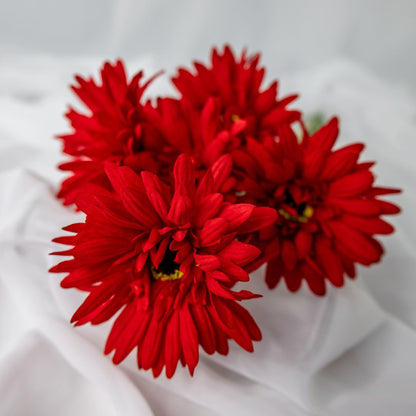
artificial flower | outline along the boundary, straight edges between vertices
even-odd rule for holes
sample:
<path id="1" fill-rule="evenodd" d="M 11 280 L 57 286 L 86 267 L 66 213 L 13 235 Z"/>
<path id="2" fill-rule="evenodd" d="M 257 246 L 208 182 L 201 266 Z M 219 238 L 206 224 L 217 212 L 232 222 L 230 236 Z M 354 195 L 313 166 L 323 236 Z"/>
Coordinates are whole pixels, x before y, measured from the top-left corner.
<path id="1" fill-rule="evenodd" d="M 158 98 L 156 106 L 146 106 L 146 115 L 153 129 L 168 146 L 173 154 L 185 153 L 193 157 L 199 177 L 220 157 L 225 154 L 230 154 L 235 162 L 232 167 L 244 163 L 247 153 L 247 139 L 262 141 L 272 137 L 276 139 L 281 128 L 299 120 L 300 112 L 288 109 L 288 104 L 295 99 L 295 95 L 277 100 L 277 81 L 263 91 L 261 86 L 265 70 L 258 67 L 259 55 L 248 57 L 244 51 L 238 61 L 235 57 L 227 45 L 222 55 L 214 48 L 212 52 L 212 68 L 208 68 L 199 63 L 195 63 L 196 75 L 180 67 L 178 76 L 172 79 L 181 94 L 181 98 Z M 221 191 L 227 200 L 234 202 L 236 198 L 235 193 L 238 189 L 237 183 L 241 178 L 241 172 L 233 170 L 230 180 Z"/>
<path id="2" fill-rule="evenodd" d="M 86 79 L 76 75 L 77 85 L 72 86 L 73 90 L 89 110 L 89 114 L 84 114 L 70 108 L 66 115 L 73 128 L 73 132 L 59 136 L 63 143 L 63 152 L 71 156 L 71 160 L 58 166 L 61 170 L 71 171 L 72 175 L 64 181 L 58 194 L 58 198 L 63 198 L 65 204 L 72 204 L 84 185 L 93 183 L 106 187 L 110 186 L 104 171 L 104 165 L 107 160 L 112 160 L 120 164 L 128 165 L 137 170 L 144 169 L 159 173 L 161 163 L 159 154 L 164 145 L 159 136 L 147 132 L 148 128 L 145 118 L 145 106 L 142 102 L 143 93 L 151 80 L 143 83 L 143 72 L 138 73 L 128 80 L 124 66 L 120 60 L 113 64 L 105 63 L 101 70 L 101 83 L 96 83 L 92 78 Z M 167 152 L 163 152 L 162 157 L 168 157 Z"/>
<path id="3" fill-rule="evenodd" d="M 277 136 L 280 126 L 296 122 L 300 117 L 300 112 L 286 108 L 298 95 L 291 95 L 281 99 L 277 99 L 278 84 L 275 80 L 267 89 L 261 89 L 262 84 L 265 73 L 265 68 L 259 66 L 260 55 L 247 56 L 246 51 L 242 52 L 241 57 L 236 58 L 229 46 L 225 46 L 222 53 L 215 48 L 212 51 L 210 68 L 199 62 L 194 62 L 195 72 L 193 73 L 184 68 L 179 68 L 178 75 L 171 80 L 181 94 L 181 99 L 185 100 L 200 111 L 205 107 L 207 102 L 210 98 L 214 99 L 219 108 L 219 117 L 221 121 L 221 129 L 230 130 L 237 120 L 245 121 L 245 134 L 260 141 L 265 136 Z"/>
<path id="4" fill-rule="evenodd" d="M 261 340 L 260 330 L 247 310 L 240 305 L 239 301 L 257 296 L 247 290 L 235 291 L 232 287 L 236 282 L 250 280 L 245 266 L 259 256 L 260 250 L 252 245 L 236 240 L 242 232 L 255 232 L 275 222 L 277 215 L 273 208 L 257 208 L 250 204 L 232 204 L 225 202 L 219 190 L 228 179 L 231 171 L 231 157 L 227 154 L 218 159 L 196 185 L 194 168 L 190 157 L 181 154 L 175 163 L 173 175 L 173 190 L 151 172 L 142 171 L 139 175 L 128 167 L 107 162 L 105 169 L 113 188 L 112 192 L 95 186 L 77 199 L 78 208 L 87 214 L 85 223 L 73 224 L 65 229 L 76 234 L 59 238 L 54 241 L 72 246 L 69 250 L 54 254 L 74 257 L 52 268 L 51 272 L 68 273 L 60 285 L 66 288 L 77 288 L 90 292 L 71 320 L 79 325 L 89 322 L 96 324 L 106 321 L 119 312 L 108 338 L 104 353 L 115 351 L 112 362 L 119 363 L 137 346 L 137 363 L 139 368 L 152 369 L 154 376 L 158 376 L 165 366 L 167 377 L 172 377 L 179 361 L 188 367 L 191 375 L 199 359 L 199 344 L 208 353 L 228 354 L 228 340 L 232 339 L 248 352 L 253 350 L 252 342 Z"/>
<path id="5" fill-rule="evenodd" d="M 248 123 L 243 120 L 237 120 L 233 122 L 229 129 L 225 129 L 221 120 L 220 108 L 212 97 L 207 100 L 201 111 L 190 105 L 189 101 L 183 99 L 179 100 L 172 98 L 159 98 L 155 107 L 147 106 L 147 117 L 154 129 L 168 145 L 171 153 L 185 153 L 191 156 L 194 161 L 198 176 L 199 177 L 224 154 L 232 154 L 243 146 L 241 134 L 245 129 Z M 220 191 L 224 194 L 235 190 L 235 177 L 233 173 Z"/>
<path id="6" fill-rule="evenodd" d="M 239 167 L 246 172 L 241 189 L 244 200 L 259 205 L 274 207 L 280 215 L 273 225 L 259 232 L 254 239 L 249 235 L 250 242 L 261 248 L 263 255 L 252 264 L 252 270 L 263 261 L 267 261 L 266 282 L 273 289 L 283 277 L 290 291 L 298 291 L 304 279 L 315 294 L 325 295 L 327 280 L 337 287 L 343 286 L 345 274 L 352 278 L 356 275 L 355 264 L 370 265 L 379 261 L 384 249 L 374 236 L 393 233 L 393 227 L 380 216 L 399 213 L 400 209 L 396 205 L 378 198 L 383 195 L 400 192 L 396 189 L 375 187 L 371 168 L 374 163 L 360 163 L 358 159 L 364 147 L 360 142 L 333 151 L 338 134 L 338 120 L 334 118 L 313 135 L 299 140 L 289 127 L 281 129 L 279 141 L 271 139 L 262 144 L 249 139 L 247 147 L 251 162 Z"/>

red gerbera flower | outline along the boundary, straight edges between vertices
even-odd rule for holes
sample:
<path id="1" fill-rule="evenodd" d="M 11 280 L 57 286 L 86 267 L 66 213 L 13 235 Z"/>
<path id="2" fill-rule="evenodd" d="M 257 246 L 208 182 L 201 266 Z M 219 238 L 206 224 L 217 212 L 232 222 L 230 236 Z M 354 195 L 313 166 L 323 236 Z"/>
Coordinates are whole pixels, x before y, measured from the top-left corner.
<path id="1" fill-rule="evenodd" d="M 240 136 L 245 130 L 248 123 L 244 120 L 234 120 L 228 129 L 225 129 L 221 120 L 219 108 L 214 99 L 209 98 L 200 112 L 186 100 L 178 100 L 171 98 L 160 98 L 157 102 L 157 107 L 146 107 L 147 117 L 151 123 L 155 132 L 161 135 L 172 153 L 185 153 L 192 156 L 198 171 L 203 172 L 224 154 L 233 153 L 242 147 L 244 139 Z M 221 189 L 222 194 L 233 187 L 229 183 L 227 189 Z"/>
<path id="2" fill-rule="evenodd" d="M 286 107 L 298 96 L 292 95 L 279 100 L 277 96 L 278 82 L 274 81 L 267 89 L 260 91 L 265 71 L 264 67 L 258 67 L 260 56 L 259 54 L 247 58 L 245 50 L 239 59 L 236 59 L 229 46 L 225 46 L 223 54 L 216 49 L 212 49 L 211 67 L 207 67 L 199 62 L 194 63 L 196 73 L 194 74 L 183 68 L 179 68 L 178 75 L 171 80 L 185 99 L 201 112 L 210 97 L 215 99 L 219 107 L 222 127 L 229 130 L 236 120 L 245 120 L 246 126 L 245 134 L 260 140 L 266 135 L 277 135 L 281 125 L 289 124 L 300 119 L 300 112 L 291 110 Z"/>
<path id="3" fill-rule="evenodd" d="M 279 215 L 276 223 L 259 233 L 253 243 L 262 248 L 263 256 L 260 261 L 267 260 L 266 282 L 270 288 L 274 288 L 282 277 L 291 291 L 298 290 L 304 278 L 315 295 L 325 294 L 325 279 L 338 287 L 344 284 L 344 273 L 353 278 L 355 274 L 355 262 L 367 266 L 380 260 L 383 248 L 373 235 L 393 233 L 393 227 L 382 219 L 382 215 L 399 213 L 400 209 L 391 203 L 378 199 L 381 195 L 395 193 L 400 190 L 375 187 L 371 168 L 374 163 L 359 163 L 358 158 L 365 145 L 360 143 L 352 144 L 337 150 L 332 150 L 338 135 L 338 122 L 335 118 L 311 136 L 299 141 L 290 128 L 282 129 L 279 142 L 269 139 L 263 145 L 249 139 L 247 147 L 253 163 L 245 165 L 246 175 L 243 184 L 245 200 L 277 208 Z M 251 268 L 258 266 L 255 261 Z"/>
<path id="4" fill-rule="evenodd" d="M 106 171 L 115 192 L 97 189 L 84 195 L 77 202 L 79 208 L 87 214 L 85 223 L 71 225 L 65 229 L 77 234 L 59 238 L 57 242 L 74 246 L 69 250 L 55 254 L 74 256 L 71 260 L 65 261 L 52 268 L 51 272 L 68 272 L 61 285 L 66 288 L 73 287 L 88 291 L 89 295 L 71 319 L 78 325 L 88 322 L 96 324 L 106 321 L 122 309 L 114 324 L 106 344 L 105 354 L 115 350 L 113 361 L 118 364 L 137 346 L 137 367 L 152 370 L 155 377 L 166 367 L 167 377 L 173 376 L 179 359 L 193 373 L 199 357 L 198 345 L 210 354 L 217 352 L 227 354 L 229 337 L 246 350 L 253 351 L 252 341 L 261 340 L 261 333 L 251 316 L 237 301 L 256 297 L 251 292 L 231 290 L 234 283 L 250 279 L 244 267 L 261 253 L 259 249 L 235 239 L 242 232 L 253 232 L 273 223 L 278 215 L 272 208 L 257 208 L 249 204 L 230 204 L 223 201 L 223 197 L 218 191 L 227 180 L 231 169 L 231 158 L 225 155 L 214 164 L 196 186 L 193 166 L 190 157 L 181 154 L 174 167 L 174 193 L 152 173 L 143 171 L 138 175 L 129 168 L 106 163 Z"/>
<path id="5" fill-rule="evenodd" d="M 156 157 L 164 145 L 158 140 L 162 138 L 153 134 L 146 134 L 146 127 L 143 104 L 141 102 L 144 91 L 152 79 L 142 84 L 143 73 L 139 72 L 128 82 L 122 61 L 118 61 L 113 65 L 106 62 L 101 71 L 102 84 L 96 84 L 93 79 L 84 79 L 80 76 L 76 76 L 77 85 L 71 88 L 91 111 L 89 115 L 82 114 L 71 108 L 66 115 L 74 129 L 72 133 L 60 136 L 63 141 L 63 152 L 72 156 L 72 160 L 59 166 L 61 170 L 72 171 L 73 175 L 64 181 L 57 196 L 63 198 L 65 204 L 73 203 L 77 194 L 85 184 L 94 183 L 108 188 L 109 184 L 104 171 L 104 162 L 110 159 L 137 169 L 144 169 L 157 172 L 160 167 Z"/>

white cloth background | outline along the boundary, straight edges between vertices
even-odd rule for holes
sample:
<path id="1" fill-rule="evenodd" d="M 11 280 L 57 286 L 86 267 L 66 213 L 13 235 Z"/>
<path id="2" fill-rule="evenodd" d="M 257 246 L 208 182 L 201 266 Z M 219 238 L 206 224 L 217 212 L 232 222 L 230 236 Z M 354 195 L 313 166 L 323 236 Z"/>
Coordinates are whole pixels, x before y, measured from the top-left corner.
<path id="1" fill-rule="evenodd" d="M 339 2 L 338 18 L 325 29 L 317 26 L 314 40 L 322 45 L 321 51 L 310 38 L 300 54 L 290 52 L 290 45 L 273 36 L 280 32 L 296 46 L 299 41 L 294 33 L 308 20 L 305 12 L 286 9 L 276 19 L 284 26 L 277 30 L 264 8 L 243 6 L 243 21 L 248 22 L 252 10 L 254 19 L 245 42 L 244 31 L 225 30 L 225 16 L 214 35 L 207 35 L 210 18 L 199 28 L 204 13 L 213 20 L 220 12 L 194 1 L 191 12 L 186 6 L 189 2 L 181 1 L 175 10 L 181 17 L 169 29 L 182 26 L 195 31 L 195 38 L 181 32 L 166 46 L 162 35 L 148 39 L 138 36 L 150 30 L 152 16 L 157 27 L 168 21 L 169 7 L 161 2 L 100 2 L 99 17 L 111 16 L 111 35 L 105 30 L 107 20 L 89 20 L 76 0 L 54 11 L 55 2 L 37 1 L 40 10 L 31 12 L 31 2 L 21 0 L 12 3 L 25 5 L 14 26 L 8 19 L 18 7 L 7 1 L 0 4 L 0 35 L 0 416 L 29 415 L 204 415 L 361 416 L 413 416 L 416 412 L 416 302 L 416 223 L 415 168 L 416 100 L 404 87 L 413 85 L 408 67 L 400 69 L 402 62 L 413 62 L 405 53 L 416 40 L 408 24 L 414 3 L 404 1 L 401 14 L 395 8 L 389 15 L 402 32 L 396 32 L 384 43 L 386 54 L 375 53 L 380 45 L 372 41 L 383 25 L 384 8 L 372 8 L 376 2 L 368 1 L 360 18 L 357 14 L 358 2 Z M 402 187 L 405 192 L 393 200 L 403 207 L 403 214 L 391 218 L 397 233 L 382 240 L 387 253 L 380 265 L 359 269 L 359 279 L 348 282 L 343 289 L 330 289 L 326 298 L 318 298 L 305 289 L 292 295 L 282 285 L 273 291 L 267 291 L 261 277 L 252 282 L 253 290 L 264 294 L 264 298 L 246 302 L 263 331 L 263 342 L 256 343 L 253 355 L 232 344 L 228 357 L 202 355 L 193 379 L 180 367 L 171 381 L 136 369 L 134 353 L 118 367 L 101 353 L 111 324 L 72 328 L 68 321 L 85 295 L 76 291 L 59 288 L 60 276 L 47 274 L 47 269 L 58 260 L 47 255 L 57 248 L 49 241 L 60 233 L 60 227 L 76 221 L 79 215 L 61 206 L 53 196 L 62 177 L 55 167 L 63 159 L 55 135 L 69 130 L 62 115 L 68 103 L 77 103 L 67 87 L 74 73 L 96 73 L 103 57 L 113 58 L 115 53 L 128 55 L 131 72 L 145 67 L 147 75 L 167 66 L 186 65 L 195 56 L 205 60 L 210 43 L 226 40 L 265 50 L 269 78 L 280 77 L 283 92 L 301 92 L 297 105 L 307 114 L 321 110 L 326 116 L 339 115 L 341 122 L 341 144 L 353 141 L 366 141 L 365 160 L 377 160 L 378 184 Z M 357 38 L 346 35 L 353 21 L 365 21 L 374 10 L 376 33 L 365 32 L 361 47 Z M 82 25 L 70 35 L 66 20 L 50 19 L 45 26 L 47 5 L 52 16 L 68 15 Z M 334 12 L 333 2 L 318 1 L 309 11 L 317 18 L 325 5 Z M 347 59 L 329 59 L 337 54 L 354 57 L 374 69 L 369 71 Z M 150 94 L 165 93 L 167 76 L 153 84 Z M 101 57 L 57 56 L 57 52 L 79 52 Z M 237 10 L 235 2 L 228 2 L 227 17 Z M 304 25 L 301 39 L 307 39 L 310 22 Z M 89 13 L 99 4 L 93 0 L 85 6 Z M 185 13 L 195 13 L 196 18 L 186 20 Z M 134 38 L 142 39 L 136 52 Z M 324 59 L 324 63 L 301 70 Z M 402 45 L 392 53 L 401 38 Z M 94 31 L 84 29 L 90 24 Z"/>
<path id="2" fill-rule="evenodd" d="M 209 49 L 213 44 L 220 45 L 228 41 L 237 48 L 247 46 L 251 50 L 262 50 L 269 74 L 278 74 L 316 65 L 334 58 L 343 57 L 360 62 L 371 69 L 375 74 L 394 82 L 402 82 L 416 94 L 416 35 L 416 1 L 409 0 L 189 0 L 0 0 L 0 53 L 52 54 L 61 56 L 67 54 L 99 55 L 104 58 L 120 56 L 133 58 L 145 55 L 153 55 L 161 67 L 171 70 L 179 64 L 186 64 L 190 57 L 205 60 Z"/>
<path id="3" fill-rule="evenodd" d="M 228 357 L 202 355 L 194 379 L 180 368 L 172 380 L 158 379 L 136 369 L 134 354 L 117 368 L 101 353 L 110 326 L 72 328 L 68 322 L 71 315 L 82 300 L 84 294 L 59 288 L 59 277 L 48 275 L 47 270 L 56 260 L 47 254 L 55 248 L 50 239 L 60 234 L 60 228 L 77 220 L 78 214 L 60 206 L 54 195 L 60 176 L 54 167 L 61 157 L 58 143 L 51 136 L 69 129 L 61 115 L 68 101 L 74 102 L 65 84 L 73 70 L 95 72 L 97 63 L 92 61 L 21 60 L 4 62 L 0 76 L 0 152 L 1 157 L 0 192 L 0 297 L 0 415 L 62 415 L 204 414 L 327 415 L 390 415 L 394 412 L 404 415 L 413 415 L 415 410 L 416 362 L 413 355 L 416 348 L 415 263 L 416 233 L 413 215 L 416 205 L 414 192 L 415 167 L 413 163 L 416 105 L 412 99 L 352 64 L 341 61 L 281 79 L 285 89 L 303 91 L 298 105 L 307 112 L 321 111 L 328 116 L 338 114 L 341 119 L 341 143 L 364 138 L 368 145 L 364 159 L 378 159 L 379 184 L 402 186 L 406 192 L 396 199 L 404 207 L 404 214 L 392 219 L 397 229 L 397 234 L 383 240 L 388 252 L 382 263 L 369 269 L 360 268 L 359 281 L 349 282 L 342 290 L 330 290 L 327 297 L 319 299 L 305 290 L 291 295 L 282 285 L 272 292 L 266 290 L 261 278 L 255 281 L 253 289 L 265 295 L 263 299 L 245 302 L 263 329 L 264 341 L 255 345 L 255 354 L 249 354 L 233 345 Z M 136 62 L 129 66 L 152 68 L 151 61 Z"/>

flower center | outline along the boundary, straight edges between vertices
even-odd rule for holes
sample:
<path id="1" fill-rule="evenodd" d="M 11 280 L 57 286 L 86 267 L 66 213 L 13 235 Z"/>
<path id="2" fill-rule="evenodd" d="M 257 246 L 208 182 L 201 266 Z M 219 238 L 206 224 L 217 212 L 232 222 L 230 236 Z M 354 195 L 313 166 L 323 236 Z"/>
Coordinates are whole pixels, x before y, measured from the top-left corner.
<path id="1" fill-rule="evenodd" d="M 230 118 L 229 118 L 231 121 L 233 123 L 241 119 L 237 114 L 231 114 Z M 219 115 L 221 122 L 225 123 L 224 122 L 228 117 L 223 113 Z"/>
<path id="2" fill-rule="evenodd" d="M 287 220 L 296 221 L 296 222 L 305 223 L 312 217 L 314 211 L 312 206 L 305 204 L 303 210 L 297 215 L 293 215 L 282 208 L 278 210 L 279 214 L 284 218 Z"/>
<path id="3" fill-rule="evenodd" d="M 174 261 L 177 253 L 170 250 L 168 248 L 162 261 L 157 269 L 152 265 L 151 267 L 151 271 L 153 278 L 157 280 L 168 281 L 181 279 L 183 277 L 184 273 L 179 270 L 179 264 Z"/>
<path id="4" fill-rule="evenodd" d="M 306 223 L 313 215 L 314 211 L 313 207 L 304 202 L 297 204 L 292 196 L 287 189 L 285 192 L 285 201 L 283 202 L 278 210 L 279 214 L 286 220 L 298 222 L 302 223 Z"/>

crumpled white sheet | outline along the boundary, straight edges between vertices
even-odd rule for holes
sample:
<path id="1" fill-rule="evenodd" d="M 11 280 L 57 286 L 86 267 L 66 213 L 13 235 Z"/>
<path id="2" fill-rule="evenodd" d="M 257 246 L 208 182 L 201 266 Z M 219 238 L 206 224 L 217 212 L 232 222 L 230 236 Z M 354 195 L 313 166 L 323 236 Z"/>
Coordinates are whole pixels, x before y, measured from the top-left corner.
<path id="1" fill-rule="evenodd" d="M 97 73 L 98 60 L 29 59 L 16 57 L 1 59 L 0 76 L 0 415 L 178 415 L 227 415 L 342 416 L 346 415 L 409 416 L 416 414 L 416 305 L 415 254 L 416 248 L 415 197 L 414 193 L 415 165 L 416 102 L 399 88 L 384 83 L 354 64 L 342 61 L 333 62 L 316 69 L 281 78 L 283 90 L 302 92 L 297 105 L 307 113 L 322 111 L 326 117 L 336 114 L 341 118 L 341 144 L 357 140 L 368 143 L 364 156 L 366 160 L 377 159 L 378 184 L 402 187 L 406 192 L 393 200 L 403 207 L 404 213 L 391 219 L 397 230 L 396 235 L 382 240 L 388 252 L 382 263 L 369 269 L 360 268 L 357 281 L 348 281 L 343 289 L 329 289 L 327 297 L 317 298 L 305 288 L 295 294 L 288 293 L 283 284 L 273 291 L 266 290 L 260 269 L 252 283 L 252 290 L 262 293 L 264 298 L 245 302 L 263 331 L 263 341 L 255 344 L 255 352 L 251 355 L 232 343 L 229 356 L 207 356 L 203 351 L 193 379 L 180 367 L 171 381 L 162 376 L 155 380 L 150 373 L 137 370 L 133 353 L 118 367 L 101 353 L 112 322 L 97 327 L 87 326 L 72 329 L 69 319 L 84 297 L 83 293 L 59 288 L 60 277 L 48 274 L 47 269 L 58 261 L 47 254 L 57 248 L 49 241 L 60 234 L 60 227 L 77 221 L 82 215 L 61 206 L 54 196 L 61 175 L 54 167 L 63 159 L 53 135 L 69 130 L 62 116 L 68 102 L 75 103 L 67 87 L 73 72 Z M 132 68 L 146 67 L 148 75 L 155 71 L 150 58 L 130 63 Z M 152 94 L 166 90 L 166 80 L 152 87 Z"/>

